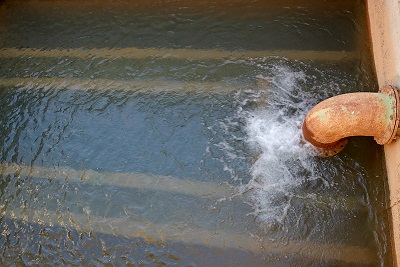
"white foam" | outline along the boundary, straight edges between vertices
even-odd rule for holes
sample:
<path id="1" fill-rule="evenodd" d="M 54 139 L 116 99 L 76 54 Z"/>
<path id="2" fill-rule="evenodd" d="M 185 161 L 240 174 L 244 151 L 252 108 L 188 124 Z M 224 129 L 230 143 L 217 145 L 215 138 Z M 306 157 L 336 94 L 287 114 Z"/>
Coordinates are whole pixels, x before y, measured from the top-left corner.
<path id="1" fill-rule="evenodd" d="M 290 205 L 291 200 L 293 196 L 293 188 L 301 184 L 304 178 L 296 175 L 288 165 L 293 163 L 303 165 L 302 167 L 307 167 L 307 153 L 300 143 L 300 137 L 299 130 L 294 121 L 280 121 L 279 116 L 270 111 L 265 110 L 248 118 L 247 129 L 249 139 L 247 140 L 253 149 L 260 152 L 259 156 L 251 168 L 251 181 L 243 186 L 242 191 L 245 192 L 250 202 L 254 209 L 254 214 L 258 216 L 263 222 L 270 223 L 275 221 L 282 222 Z"/>
<path id="2" fill-rule="evenodd" d="M 266 58 L 243 62 L 237 64 L 248 64 L 256 68 L 258 72 L 254 76 L 256 86 L 252 88 L 248 87 L 237 92 L 235 98 L 237 111 L 235 115 L 227 118 L 212 127 L 213 131 L 222 133 L 223 138 L 213 147 L 223 152 L 224 156 L 218 158 L 225 166 L 224 170 L 232 176 L 232 183 L 238 187 L 240 193 L 251 207 L 254 215 L 261 225 L 269 227 L 286 227 L 285 221 L 292 219 L 288 214 L 303 216 L 299 207 L 299 199 L 309 199 L 311 204 L 315 199 L 315 191 L 308 193 L 304 188 L 317 184 L 318 190 L 322 190 L 335 187 L 334 180 L 330 178 L 329 172 L 336 173 L 336 167 L 329 160 L 325 161 L 325 165 L 318 164 L 312 153 L 312 146 L 303 141 L 301 127 L 304 118 L 310 109 L 323 99 L 345 92 L 346 85 L 351 79 L 344 74 L 335 72 L 335 70 L 321 70 L 305 63 L 295 62 L 280 58 Z M 245 133 L 240 133 L 243 128 Z"/>
<path id="3" fill-rule="evenodd" d="M 307 78 L 304 72 L 292 69 L 284 64 L 259 66 L 265 72 L 255 78 L 266 81 L 267 88 L 263 88 L 266 92 L 265 96 L 267 105 L 255 111 L 247 112 L 242 111 L 241 116 L 245 116 L 247 137 L 247 142 L 253 151 L 258 151 L 258 156 L 251 168 L 251 178 L 249 182 L 242 185 L 241 191 L 246 197 L 254 210 L 253 214 L 266 225 L 270 225 L 278 223 L 282 224 L 291 206 L 292 200 L 295 195 L 295 189 L 303 183 L 305 179 L 311 179 L 299 174 L 305 171 L 313 176 L 313 169 L 312 158 L 308 152 L 307 146 L 301 142 L 301 123 L 311 104 L 309 100 L 310 96 L 300 88 Z"/>

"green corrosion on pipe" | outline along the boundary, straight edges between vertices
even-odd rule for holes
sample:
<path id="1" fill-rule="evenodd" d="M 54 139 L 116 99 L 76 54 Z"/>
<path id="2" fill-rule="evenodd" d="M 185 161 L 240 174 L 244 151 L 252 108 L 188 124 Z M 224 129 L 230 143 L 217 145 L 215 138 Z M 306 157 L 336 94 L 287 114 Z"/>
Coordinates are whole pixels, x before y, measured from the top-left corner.
<path id="1" fill-rule="evenodd" d="M 396 136 L 399 123 L 399 97 L 398 88 L 388 85 L 381 88 L 378 93 L 361 92 L 339 95 L 328 99 L 317 104 L 307 115 L 303 123 L 302 129 L 305 140 L 321 150 L 321 156 L 331 156 L 341 151 L 347 143 L 347 138 L 353 136 L 372 136 L 378 144 L 384 145 L 393 141 Z"/>

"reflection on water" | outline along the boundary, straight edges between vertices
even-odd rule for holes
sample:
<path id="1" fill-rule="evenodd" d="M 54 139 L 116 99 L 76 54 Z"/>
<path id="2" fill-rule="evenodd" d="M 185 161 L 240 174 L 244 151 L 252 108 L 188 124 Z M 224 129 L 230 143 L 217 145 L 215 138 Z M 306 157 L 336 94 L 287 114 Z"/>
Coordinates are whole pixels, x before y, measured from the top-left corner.
<path id="1" fill-rule="evenodd" d="M 180 2 L 130 5 L 122 1 L 110 5 L 100 2 L 78 5 L 65 2 L 11 1 L 1 5 L 1 47 L 4 56 L 0 57 L 0 152 L 1 262 L 5 264 L 98 265 L 259 266 L 307 266 L 386 265 L 391 263 L 384 183 L 385 177 L 381 148 L 368 138 L 354 138 L 340 155 L 326 159 L 312 158 L 301 140 L 300 126 L 307 111 L 319 101 L 337 94 L 362 90 L 374 90 L 375 81 L 368 64 L 357 57 L 308 60 L 278 56 L 246 57 L 246 51 L 286 50 L 281 55 L 300 55 L 304 49 L 310 55 L 332 51 L 369 57 L 355 45 L 363 36 L 361 11 L 350 3 L 315 11 L 312 6 L 268 5 L 257 2 L 232 1 L 231 5 L 204 6 L 202 1 L 188 7 Z M 179 56 L 151 56 L 168 50 L 180 52 Z M 140 56 L 117 54 L 122 51 L 145 53 Z M 111 48 L 110 55 L 92 48 Z M 4 53 L 24 48 L 18 56 Z M 228 51 L 244 52 L 239 58 Z M 63 54 L 52 55 L 53 50 Z"/>

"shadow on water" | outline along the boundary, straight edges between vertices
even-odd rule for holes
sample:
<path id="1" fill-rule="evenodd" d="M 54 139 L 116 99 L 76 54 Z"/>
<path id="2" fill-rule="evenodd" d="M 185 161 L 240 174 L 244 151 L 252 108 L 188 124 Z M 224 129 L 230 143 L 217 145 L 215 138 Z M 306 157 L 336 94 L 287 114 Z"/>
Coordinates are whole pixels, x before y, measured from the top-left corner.
<path id="1" fill-rule="evenodd" d="M 5 40 L 4 47 L 56 48 L 70 48 L 83 47 L 88 48 L 117 47 L 149 47 L 239 50 L 284 49 L 307 50 L 352 50 L 356 47 L 354 35 L 354 24 L 352 11 L 355 3 L 343 4 L 342 10 L 326 4 L 325 8 L 316 1 L 312 4 L 284 3 L 278 0 L 274 3 L 259 1 L 219 1 L 212 4 L 168 1 L 164 3 L 149 4 L 141 2 L 136 5 L 125 1 L 119 1 L 112 3 L 86 2 L 78 5 L 74 2 L 60 1 L 54 4 L 44 1 L 11 2 L 11 6 L 6 14 L 10 30 L 20 33 Z M 316 9 L 313 4 L 321 8 Z"/>

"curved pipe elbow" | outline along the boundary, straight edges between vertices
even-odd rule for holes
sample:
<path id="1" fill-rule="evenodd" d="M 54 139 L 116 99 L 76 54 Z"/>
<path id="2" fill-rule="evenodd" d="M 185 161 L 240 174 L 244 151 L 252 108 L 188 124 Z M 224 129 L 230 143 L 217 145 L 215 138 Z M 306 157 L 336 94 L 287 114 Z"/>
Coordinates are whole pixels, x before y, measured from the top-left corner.
<path id="1" fill-rule="evenodd" d="M 336 154 L 342 150 L 347 142 L 347 138 L 353 136 L 373 136 L 377 143 L 383 145 L 391 142 L 396 136 L 399 123 L 398 105 L 400 105 L 398 89 L 393 86 L 385 86 L 380 89 L 378 93 L 369 93 L 365 92 L 344 94 L 330 98 L 317 104 L 307 115 L 303 123 L 302 129 L 304 138 L 314 146 L 323 149 L 322 156 L 328 156 Z"/>

